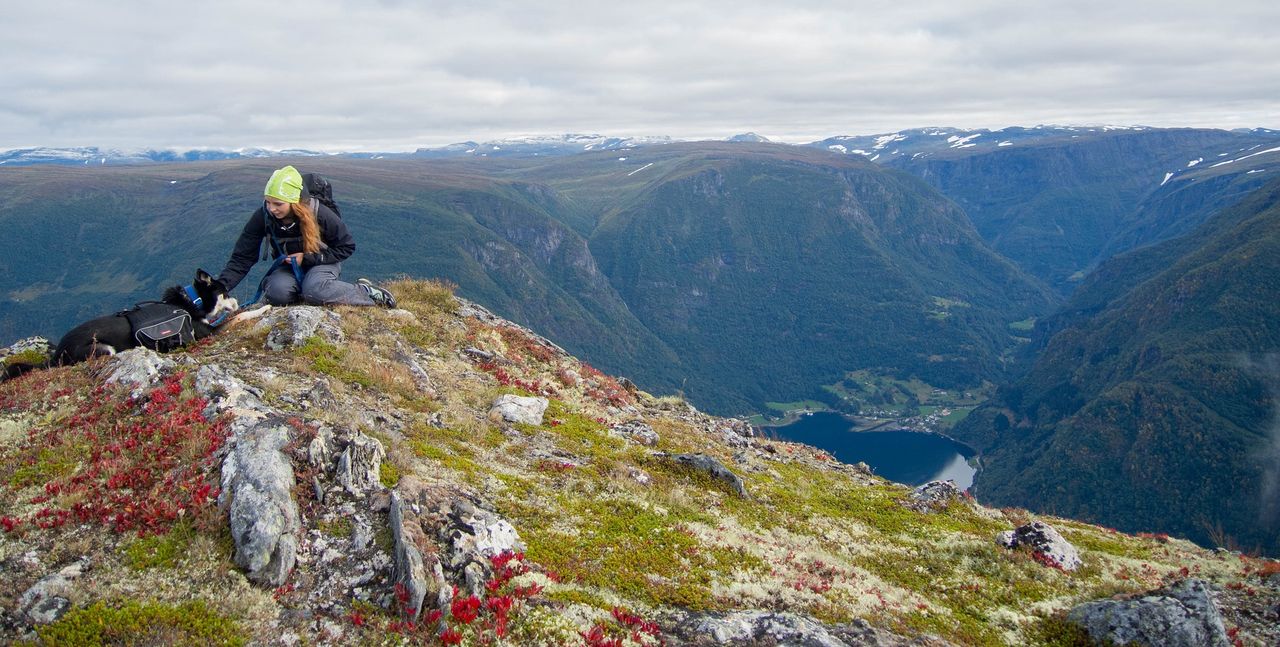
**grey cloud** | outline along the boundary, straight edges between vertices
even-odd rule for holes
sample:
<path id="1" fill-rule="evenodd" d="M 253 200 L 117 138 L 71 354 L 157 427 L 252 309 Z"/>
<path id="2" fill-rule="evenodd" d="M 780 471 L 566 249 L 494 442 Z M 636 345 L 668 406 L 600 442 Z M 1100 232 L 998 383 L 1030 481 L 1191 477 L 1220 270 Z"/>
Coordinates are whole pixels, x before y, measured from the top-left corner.
<path id="1" fill-rule="evenodd" d="M 1188 7 L 1146 1 L 1049 3 L 1000 1 L 883 3 L 809 2 L 590 3 L 586 2 L 358 2 L 354 0 L 286 0 L 267 5 L 239 0 L 187 6 L 139 0 L 106 3 L 54 1 L 9 9 L 0 30 L 0 149 L 25 145 L 176 146 L 285 146 L 401 150 L 487 136 L 585 131 L 715 137 L 749 129 L 792 140 L 932 125 L 983 127 L 1109 121 L 1158 125 L 1277 126 L 1280 71 L 1269 27 L 1280 17 L 1280 8 L 1252 0 Z"/>

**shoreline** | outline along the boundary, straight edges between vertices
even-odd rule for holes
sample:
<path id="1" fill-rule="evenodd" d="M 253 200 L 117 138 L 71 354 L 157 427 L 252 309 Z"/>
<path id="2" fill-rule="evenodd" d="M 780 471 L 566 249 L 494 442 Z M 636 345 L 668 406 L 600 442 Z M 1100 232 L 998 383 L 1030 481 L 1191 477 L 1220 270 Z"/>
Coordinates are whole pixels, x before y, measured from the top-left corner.
<path id="1" fill-rule="evenodd" d="M 765 433 L 769 433 L 764 430 L 781 428 L 794 423 L 806 416 L 817 413 L 832 413 L 840 416 L 854 425 L 847 433 L 864 433 L 878 431 L 888 432 L 895 431 L 933 435 L 947 440 L 965 449 L 969 454 L 961 453 L 967 461 L 972 460 L 980 461 L 980 454 L 975 448 L 960 440 L 944 432 L 935 430 L 923 430 L 906 427 L 901 427 L 894 429 L 882 429 L 887 426 L 899 422 L 896 418 L 878 419 L 876 424 L 866 427 L 860 426 L 859 421 L 864 419 L 830 409 L 797 412 L 790 412 L 782 419 L 764 424 L 754 425 Z"/>

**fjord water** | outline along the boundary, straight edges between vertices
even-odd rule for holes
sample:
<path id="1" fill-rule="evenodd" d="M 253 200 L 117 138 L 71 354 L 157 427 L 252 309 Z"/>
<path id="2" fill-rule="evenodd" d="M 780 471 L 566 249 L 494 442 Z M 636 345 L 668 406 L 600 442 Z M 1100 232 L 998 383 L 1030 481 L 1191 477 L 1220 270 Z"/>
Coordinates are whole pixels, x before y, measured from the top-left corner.
<path id="1" fill-rule="evenodd" d="M 865 462 L 873 468 L 876 474 L 892 481 L 910 485 L 918 485 L 934 480 L 953 480 L 960 489 L 968 489 L 972 484 L 976 470 L 966 462 L 974 453 L 969 447 L 940 435 L 905 430 L 852 432 L 853 424 L 839 413 L 821 412 L 803 416 L 791 424 L 768 430 L 782 440 L 806 443 L 829 452 L 839 461 L 850 464 Z"/>

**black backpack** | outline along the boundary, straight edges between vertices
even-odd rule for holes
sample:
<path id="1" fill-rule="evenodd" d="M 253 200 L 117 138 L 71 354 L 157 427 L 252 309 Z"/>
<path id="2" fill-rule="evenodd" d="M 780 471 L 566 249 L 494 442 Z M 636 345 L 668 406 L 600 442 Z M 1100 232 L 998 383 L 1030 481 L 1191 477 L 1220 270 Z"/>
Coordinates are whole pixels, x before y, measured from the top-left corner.
<path id="1" fill-rule="evenodd" d="M 185 309 L 161 302 L 141 302 L 132 309 L 121 313 L 129 322 L 133 336 L 140 345 L 158 352 L 168 352 L 195 341 L 195 332 L 191 315 Z"/>
<path id="2" fill-rule="evenodd" d="M 332 187 L 329 181 L 325 178 L 315 173 L 304 173 L 302 176 L 304 188 L 308 195 L 327 207 L 341 218 L 340 210 L 333 197 Z"/>

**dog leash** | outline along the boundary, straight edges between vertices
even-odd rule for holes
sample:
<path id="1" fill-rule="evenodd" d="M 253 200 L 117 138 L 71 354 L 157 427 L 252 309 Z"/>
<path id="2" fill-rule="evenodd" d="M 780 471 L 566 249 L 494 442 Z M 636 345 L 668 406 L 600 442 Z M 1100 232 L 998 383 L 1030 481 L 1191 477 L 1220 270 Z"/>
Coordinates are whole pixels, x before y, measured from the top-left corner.
<path id="1" fill-rule="evenodd" d="M 272 273 L 277 269 L 289 258 L 286 254 L 275 258 L 260 282 L 256 292 L 251 300 L 241 306 L 242 310 L 257 303 L 263 295 L 267 281 Z M 300 267 L 296 264 L 292 264 L 293 273 L 299 285 L 300 290 L 303 280 L 303 273 Z"/>

